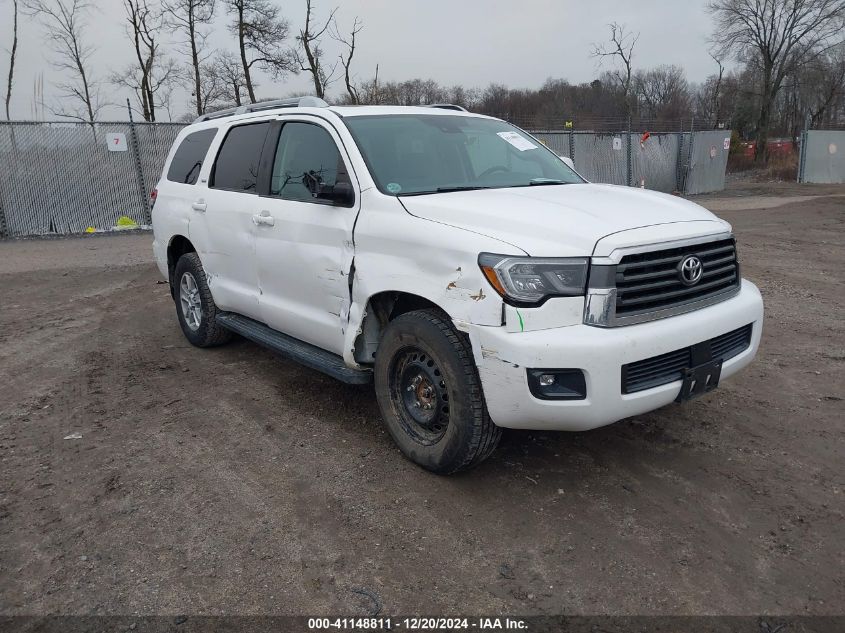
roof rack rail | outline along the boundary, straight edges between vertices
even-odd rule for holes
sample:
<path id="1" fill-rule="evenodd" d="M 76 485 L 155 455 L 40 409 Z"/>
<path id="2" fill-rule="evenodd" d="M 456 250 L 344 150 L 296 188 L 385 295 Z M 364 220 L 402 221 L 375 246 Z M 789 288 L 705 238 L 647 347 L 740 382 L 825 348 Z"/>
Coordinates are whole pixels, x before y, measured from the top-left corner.
<path id="1" fill-rule="evenodd" d="M 308 107 L 324 108 L 330 106 L 324 100 L 313 96 L 299 97 L 266 101 L 230 108 L 204 114 L 195 119 L 194 123 L 241 114 L 279 108 Z"/>
<path id="2" fill-rule="evenodd" d="M 444 103 L 436 103 L 434 104 L 430 104 L 425 107 L 444 109 L 459 111 L 468 112 L 468 110 L 460 105 Z"/>

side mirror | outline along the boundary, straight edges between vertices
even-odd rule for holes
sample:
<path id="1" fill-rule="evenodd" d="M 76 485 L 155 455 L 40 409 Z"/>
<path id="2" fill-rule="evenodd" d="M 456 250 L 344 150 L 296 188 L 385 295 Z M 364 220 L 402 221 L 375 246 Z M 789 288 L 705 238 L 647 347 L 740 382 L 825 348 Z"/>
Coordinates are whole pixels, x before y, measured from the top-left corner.
<path id="1" fill-rule="evenodd" d="M 560 159 L 569 167 L 574 171 L 575 169 L 574 161 L 569 157 L 565 156 L 559 156 Z"/>
<path id="2" fill-rule="evenodd" d="M 350 206 L 354 203 L 355 197 L 354 189 L 350 183 L 346 182 L 339 182 L 332 186 L 323 186 L 320 191 L 317 197 L 323 199 L 332 201 L 335 205 L 342 206 Z"/>

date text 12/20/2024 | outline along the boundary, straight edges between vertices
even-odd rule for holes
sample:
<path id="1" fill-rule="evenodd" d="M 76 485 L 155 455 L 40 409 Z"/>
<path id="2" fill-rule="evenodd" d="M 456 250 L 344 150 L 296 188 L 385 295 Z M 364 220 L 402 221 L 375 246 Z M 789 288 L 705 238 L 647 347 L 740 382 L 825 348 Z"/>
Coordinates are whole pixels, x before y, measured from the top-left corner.
<path id="1" fill-rule="evenodd" d="M 353 631 L 386 630 L 441 631 L 466 630 L 526 630 L 528 626 L 526 621 L 518 618 L 500 617 L 455 618 L 441 617 L 371 618 L 308 618 L 308 630 L 346 630 Z"/>

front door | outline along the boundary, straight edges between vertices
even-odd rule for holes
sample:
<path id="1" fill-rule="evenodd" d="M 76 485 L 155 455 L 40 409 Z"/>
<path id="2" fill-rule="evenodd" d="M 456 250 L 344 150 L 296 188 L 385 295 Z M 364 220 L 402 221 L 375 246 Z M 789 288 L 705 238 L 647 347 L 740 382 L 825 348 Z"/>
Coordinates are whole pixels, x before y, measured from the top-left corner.
<path id="1" fill-rule="evenodd" d="M 316 120 L 284 120 L 275 153 L 268 195 L 259 197 L 259 214 L 263 219 L 256 227 L 256 245 L 260 291 L 259 300 L 263 321 L 274 329 L 342 356 L 350 300 L 349 275 L 353 254 L 352 233 L 361 198 L 356 194 L 354 203 L 342 206 L 319 197 L 319 193 L 342 183 L 357 184 L 348 169 L 349 159 L 338 149 L 342 146 L 333 128 Z"/>

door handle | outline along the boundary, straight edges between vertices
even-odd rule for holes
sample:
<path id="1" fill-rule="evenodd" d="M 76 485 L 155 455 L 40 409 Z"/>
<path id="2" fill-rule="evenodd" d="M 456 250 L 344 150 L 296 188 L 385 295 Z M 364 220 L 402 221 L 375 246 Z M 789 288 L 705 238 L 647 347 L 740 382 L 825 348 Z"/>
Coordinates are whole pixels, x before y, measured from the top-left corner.
<path id="1" fill-rule="evenodd" d="M 203 199 L 200 199 L 192 203 L 192 209 L 199 212 L 205 212 L 207 208 L 207 205 Z"/>
<path id="2" fill-rule="evenodd" d="M 254 224 L 259 225 L 274 226 L 276 220 L 269 213 L 266 209 L 259 214 L 252 216 Z"/>

